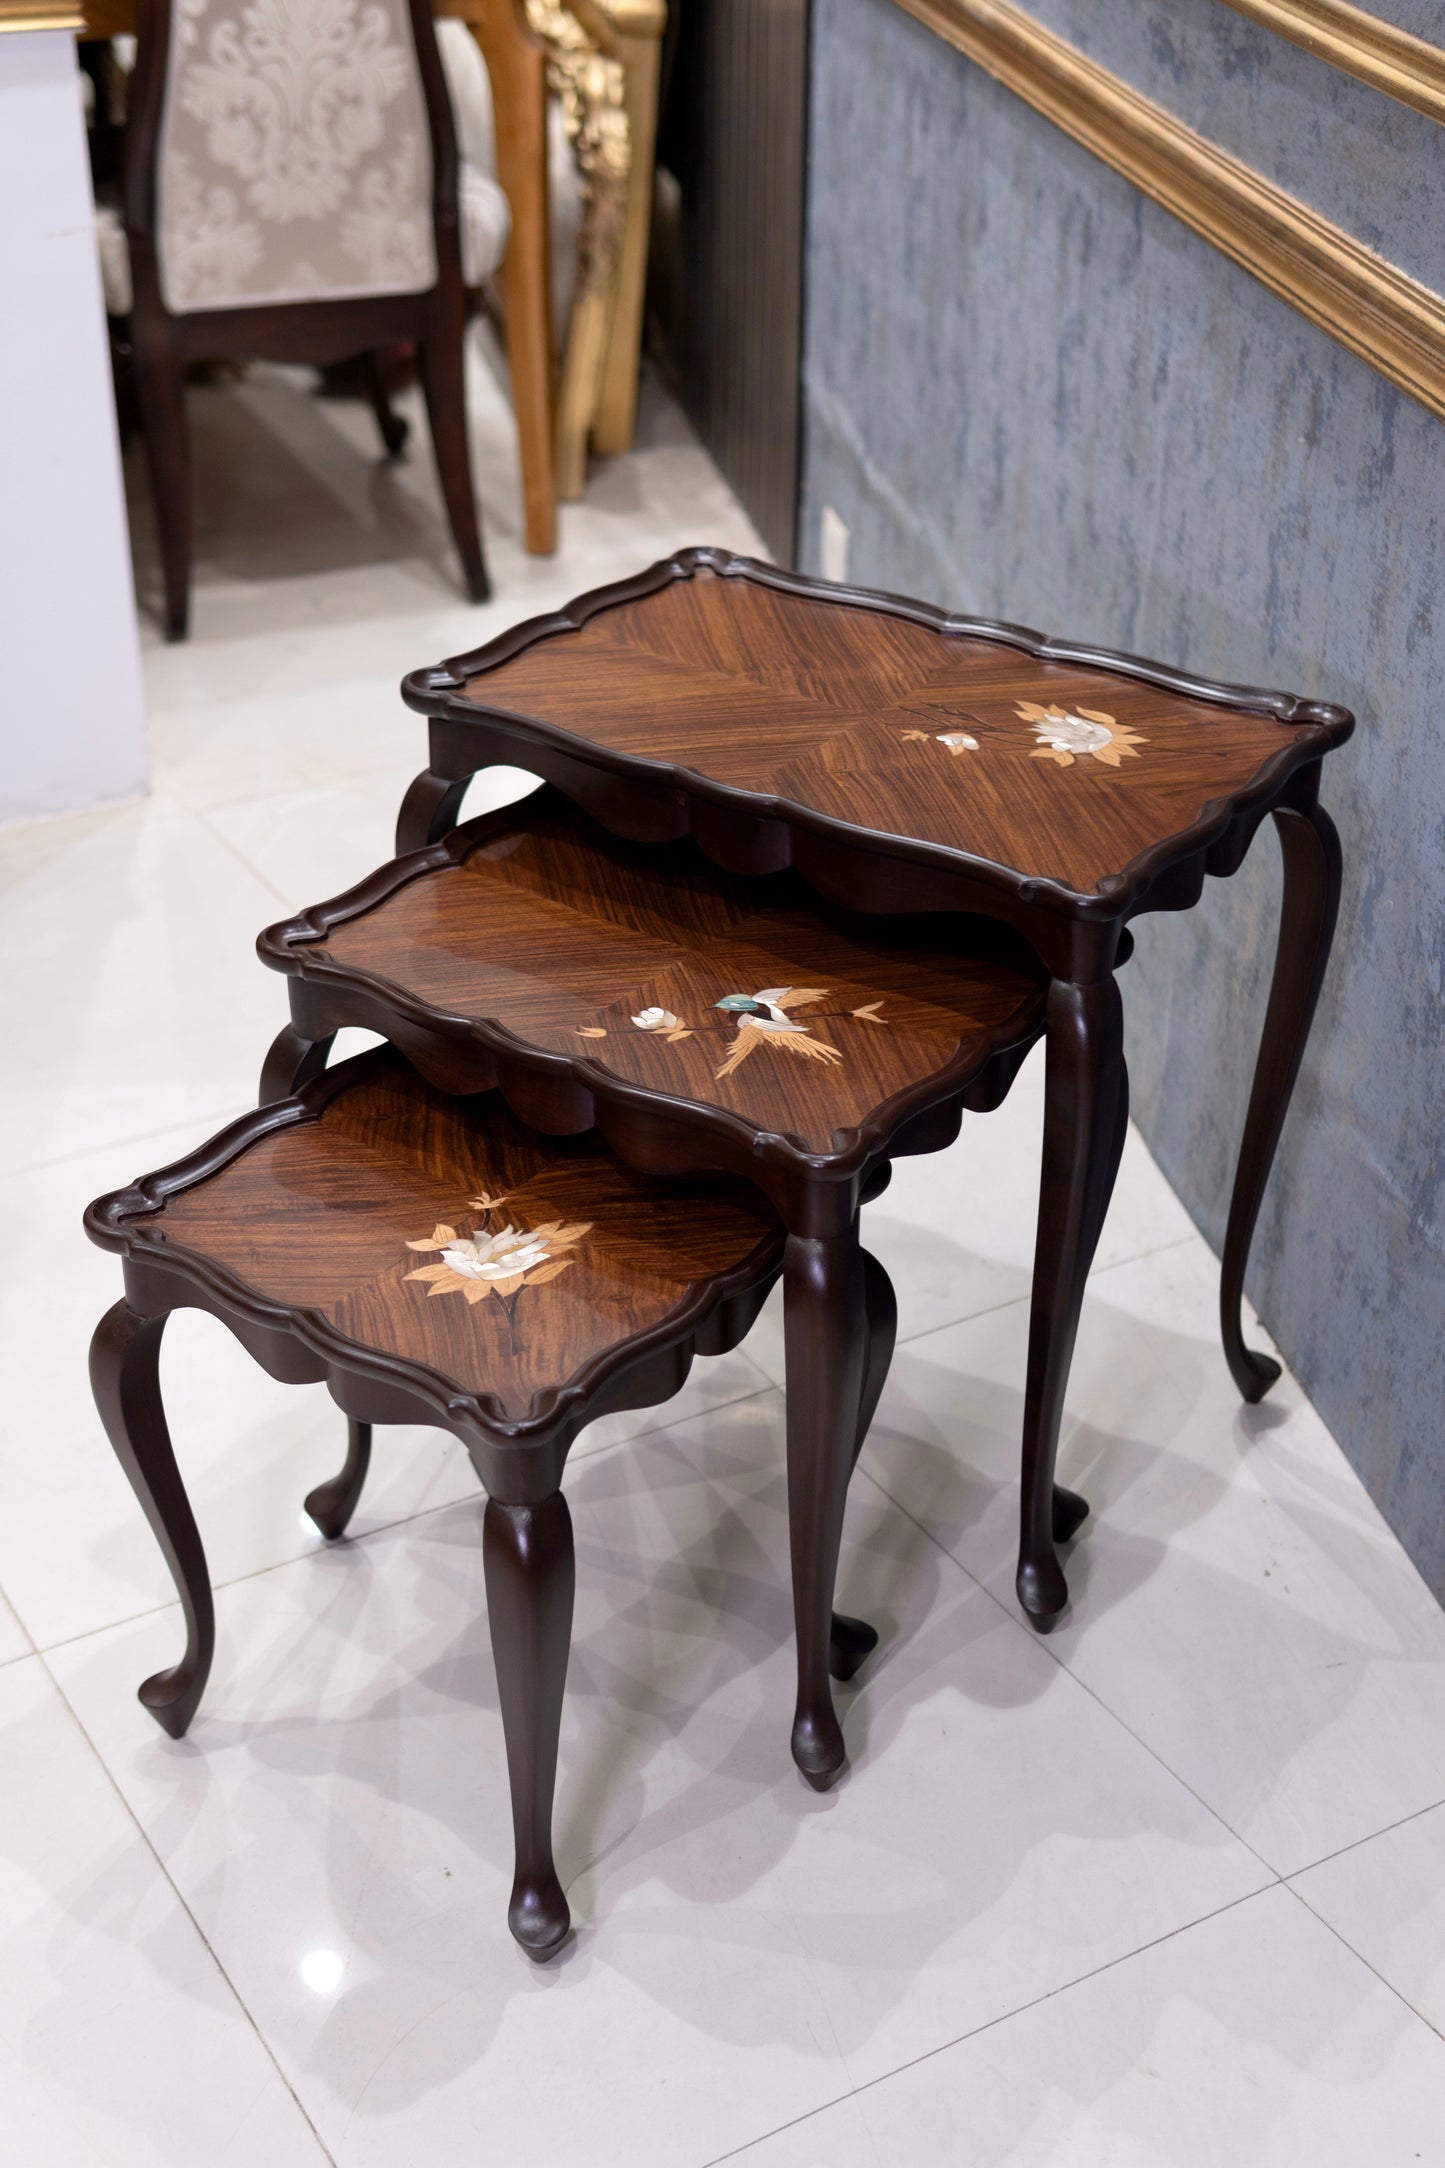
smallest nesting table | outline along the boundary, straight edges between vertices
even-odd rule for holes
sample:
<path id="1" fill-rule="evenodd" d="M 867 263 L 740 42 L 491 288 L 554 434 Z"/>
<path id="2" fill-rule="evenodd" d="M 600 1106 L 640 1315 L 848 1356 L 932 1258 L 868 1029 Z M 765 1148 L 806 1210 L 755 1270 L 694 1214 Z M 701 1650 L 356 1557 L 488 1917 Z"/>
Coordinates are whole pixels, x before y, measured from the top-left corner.
<path id="1" fill-rule="evenodd" d="M 306 1501 L 324 1535 L 340 1535 L 362 1491 L 374 1422 L 438 1424 L 464 1441 L 488 1496 L 483 1528 L 485 1581 L 508 1762 L 515 1837 L 515 1877 L 508 1914 L 512 1934 L 534 1958 L 553 1953 L 571 1922 L 552 1856 L 551 1815 L 574 1591 L 573 1531 L 560 1484 L 569 1448 L 583 1426 L 606 1411 L 664 1402 L 682 1386 L 694 1355 L 724 1353 L 746 1333 L 782 1265 L 783 1233 L 758 1191 L 729 1180 L 656 1180 L 624 1170 L 593 1138 L 557 1146 L 525 1129 L 496 1101 L 461 1101 L 430 1088 L 388 1048 L 342 1063 L 297 1095 L 244 1117 L 186 1159 L 92 1205 L 85 1219 L 92 1240 L 124 1255 L 126 1296 L 100 1322 L 91 1349 L 92 1386 L 110 1438 L 164 1551 L 184 1606 L 188 1645 L 178 1665 L 145 1681 L 139 1696 L 166 1731 L 179 1738 L 195 1714 L 213 1658 L 214 1612 L 202 1543 L 174 1461 L 158 1384 L 158 1355 L 166 1316 L 177 1307 L 201 1308 L 220 1318 L 271 1375 L 288 1382 L 325 1381 L 350 1423 L 346 1465 Z M 884 1381 L 892 1345 L 891 1301 L 871 1339 L 859 1442 Z M 846 1677 L 877 1637 L 862 1622 L 836 1621 L 834 1670 Z"/>

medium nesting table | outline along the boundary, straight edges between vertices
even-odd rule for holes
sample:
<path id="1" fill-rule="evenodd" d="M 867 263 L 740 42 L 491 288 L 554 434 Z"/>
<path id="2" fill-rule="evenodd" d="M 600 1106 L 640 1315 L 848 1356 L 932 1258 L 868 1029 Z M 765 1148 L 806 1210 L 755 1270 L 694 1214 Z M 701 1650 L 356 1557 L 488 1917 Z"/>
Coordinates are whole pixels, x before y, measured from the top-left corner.
<path id="1" fill-rule="evenodd" d="M 260 936 L 261 959 L 289 976 L 292 1019 L 267 1057 L 261 1097 L 278 1097 L 320 1073 L 336 1030 L 352 1025 L 379 1031 L 436 1087 L 462 1095 L 498 1089 L 512 1111 L 535 1130 L 565 1137 L 597 1130 L 623 1163 L 652 1175 L 742 1174 L 763 1193 L 783 1223 L 788 1485 L 798 1676 L 791 1749 L 798 1768 L 819 1789 L 834 1781 L 846 1755 L 828 1677 L 849 1675 L 877 1638 L 867 1624 L 832 1615 L 846 1488 L 892 1349 L 896 1313 L 887 1277 L 859 1245 L 859 1207 L 883 1188 L 892 1156 L 942 1148 L 956 1137 L 963 1112 L 997 1107 L 1042 1027 L 1047 982 L 1029 946 L 999 921 L 955 916 L 877 920 L 827 902 L 789 870 L 754 880 L 720 871 L 693 842 L 635 843 L 615 835 L 553 787 L 546 788 L 389 864 L 356 889 Z M 1071 1535 L 1087 1511 L 1082 1499 L 1050 1492 L 1059 1536 Z"/>
<path id="2" fill-rule="evenodd" d="M 539 774 L 615 833 L 654 849 L 688 836 L 719 867 L 753 881 L 793 870 L 824 898 L 911 927 L 925 914 L 980 914 L 1028 941 L 1046 972 L 1046 1116 L 1024 1417 L 1018 1597 L 1034 1625 L 1047 1629 L 1068 1602 L 1054 1537 L 1054 1460 L 1084 1285 L 1112 1190 L 1128 1119 L 1121 1002 L 1115 979 L 1137 914 L 1192 907 L 1207 876 L 1235 873 L 1265 815 L 1273 816 L 1284 854 L 1284 890 L 1276 965 L 1228 1221 L 1220 1288 L 1224 1352 L 1243 1396 L 1258 1400 L 1279 1368 L 1243 1344 L 1240 1310 L 1247 1253 L 1329 953 L 1341 882 L 1337 833 L 1317 800 L 1321 762 L 1354 728 L 1348 710 L 1290 695 L 1210 683 L 1136 658 L 1051 640 L 1016 626 L 955 616 L 901 598 L 815 582 L 720 550 L 693 548 L 406 681 L 403 697 L 430 720 L 430 759 L 401 808 L 398 851 L 434 845 L 455 823 L 470 776 L 491 764 L 515 764 Z M 857 1298 L 817 1225 L 796 1281 L 812 1275 L 813 1361 L 836 1349 L 839 1368 L 809 1370 L 830 1402 L 834 1456 L 852 1449 L 842 1404 L 857 1395 L 856 1371 L 841 1360 Z M 610 1092 L 622 1128 L 632 1100 L 621 1078 Z M 838 1471 L 810 1478 L 833 1497 Z"/>

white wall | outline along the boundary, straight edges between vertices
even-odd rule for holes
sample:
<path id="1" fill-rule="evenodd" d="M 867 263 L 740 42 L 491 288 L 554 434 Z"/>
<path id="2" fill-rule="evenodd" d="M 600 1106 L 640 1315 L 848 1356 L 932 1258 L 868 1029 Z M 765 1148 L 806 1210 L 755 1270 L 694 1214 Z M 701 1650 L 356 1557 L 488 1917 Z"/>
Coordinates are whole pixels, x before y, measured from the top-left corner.
<path id="1" fill-rule="evenodd" d="M 147 764 L 133 588 L 74 39 L 68 32 L 0 33 L 0 823 L 70 810 L 144 789 Z"/>

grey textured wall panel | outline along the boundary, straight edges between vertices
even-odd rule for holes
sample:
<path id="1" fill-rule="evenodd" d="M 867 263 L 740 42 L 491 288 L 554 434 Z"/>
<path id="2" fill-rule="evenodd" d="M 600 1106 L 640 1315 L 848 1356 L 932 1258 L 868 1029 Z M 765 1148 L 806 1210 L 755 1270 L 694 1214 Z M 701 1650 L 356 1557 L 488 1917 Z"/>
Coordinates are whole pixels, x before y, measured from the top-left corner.
<path id="1" fill-rule="evenodd" d="M 816 569 L 820 509 L 832 503 L 852 530 L 851 577 L 1150 654 L 1203 672 L 1344 700 L 1361 718 L 1356 739 L 1327 766 L 1323 795 L 1343 831 L 1347 886 L 1335 954 L 1257 1242 L 1250 1292 L 1341 1443 L 1438 1593 L 1445 1597 L 1445 754 L 1438 610 L 1445 517 L 1445 428 L 886 0 L 815 0 L 805 393 L 802 561 Z M 1185 916 L 1144 920 L 1125 986 L 1135 1110 L 1160 1160 L 1208 1237 L 1218 1246 L 1272 957 L 1279 853 L 1267 829 L 1242 873 Z M 1433 210 L 1440 198 L 1438 162 L 1415 183 Z"/>

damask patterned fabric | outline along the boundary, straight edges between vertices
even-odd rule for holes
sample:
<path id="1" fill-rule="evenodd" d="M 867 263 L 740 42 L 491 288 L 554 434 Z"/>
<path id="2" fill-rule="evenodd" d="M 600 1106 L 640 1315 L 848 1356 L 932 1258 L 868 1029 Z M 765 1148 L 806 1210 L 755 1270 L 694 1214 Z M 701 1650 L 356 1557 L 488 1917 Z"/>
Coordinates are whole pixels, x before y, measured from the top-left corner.
<path id="1" fill-rule="evenodd" d="M 429 130 L 406 0 L 174 0 L 167 95 L 159 143 L 158 250 L 162 297 L 172 314 L 238 306 L 426 290 L 436 279 Z"/>

